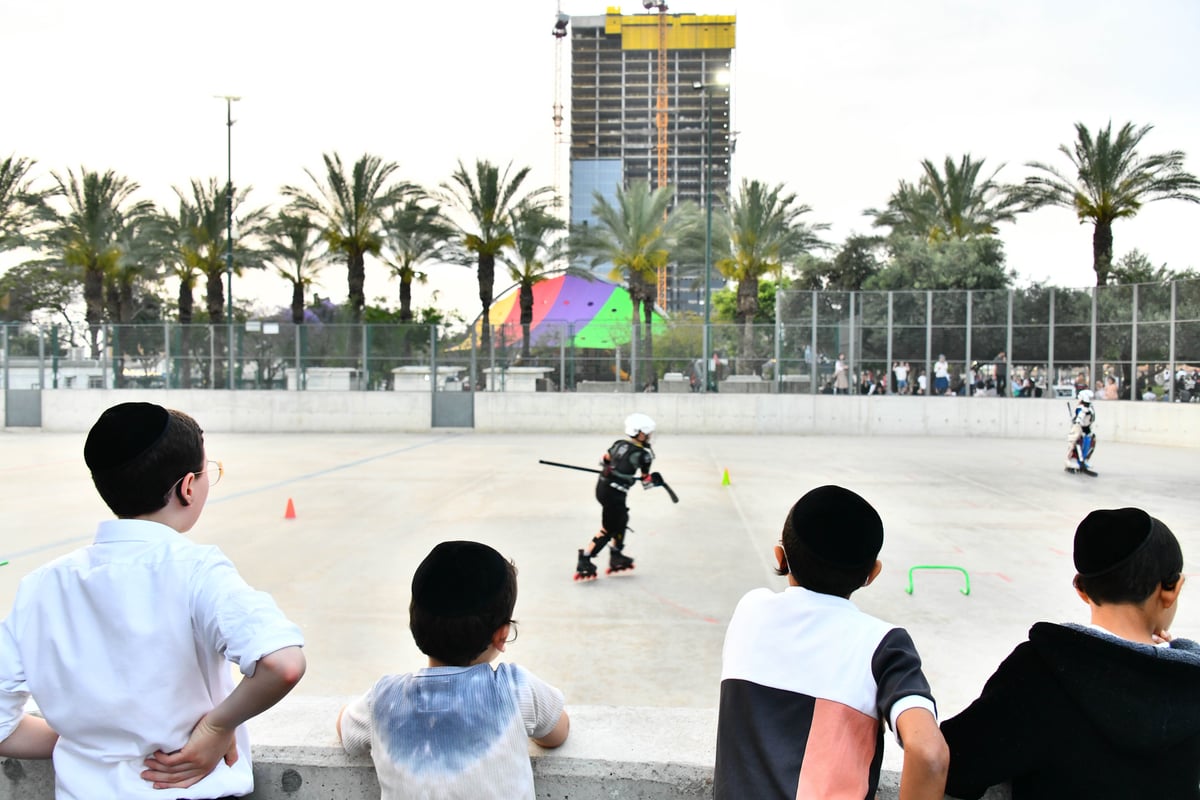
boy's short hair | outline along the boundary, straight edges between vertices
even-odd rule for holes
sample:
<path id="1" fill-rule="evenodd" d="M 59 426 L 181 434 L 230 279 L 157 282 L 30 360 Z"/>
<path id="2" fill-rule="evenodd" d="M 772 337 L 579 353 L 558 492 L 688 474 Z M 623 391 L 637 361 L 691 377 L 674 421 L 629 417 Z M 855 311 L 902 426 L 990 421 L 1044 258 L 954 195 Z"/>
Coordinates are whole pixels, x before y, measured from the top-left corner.
<path id="1" fill-rule="evenodd" d="M 119 518 L 132 518 L 155 512 L 167 505 L 170 491 L 186 474 L 203 470 L 205 453 L 202 430 L 193 418 L 183 412 L 167 409 L 152 403 L 133 402 L 119 404 L 106 410 L 92 427 L 85 442 L 84 456 L 95 486 L 105 503 Z"/>
<path id="2" fill-rule="evenodd" d="M 511 624 L 517 593 L 516 567 L 496 550 L 484 544 L 468 541 L 449 541 L 437 545 L 417 568 L 412 581 L 412 597 L 410 605 L 410 629 L 420 651 L 447 665 L 466 666 L 487 649 L 496 631 L 506 624 Z"/>
<path id="3" fill-rule="evenodd" d="M 1178 540 L 1167 526 L 1141 509 L 1129 507 L 1120 509 L 1096 510 L 1087 515 L 1077 528 L 1074 540 L 1074 562 L 1077 572 L 1075 585 L 1097 604 L 1140 604 L 1159 588 L 1173 589 L 1180 578 L 1183 568 L 1183 556 Z"/>
<path id="4" fill-rule="evenodd" d="M 883 542 L 883 524 L 876 510 L 858 494 L 839 486 L 827 485 L 812 490 L 799 499 L 789 512 L 783 528 L 782 541 L 789 571 L 798 584 L 814 592 L 846 597 L 864 584 L 873 569 Z"/>

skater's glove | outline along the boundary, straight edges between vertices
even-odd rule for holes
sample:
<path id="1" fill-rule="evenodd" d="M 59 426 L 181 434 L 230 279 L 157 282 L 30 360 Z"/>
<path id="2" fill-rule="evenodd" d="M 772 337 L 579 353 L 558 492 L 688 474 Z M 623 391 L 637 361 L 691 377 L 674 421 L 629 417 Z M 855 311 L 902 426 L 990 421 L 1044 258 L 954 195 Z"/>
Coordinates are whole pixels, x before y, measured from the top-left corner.
<path id="1" fill-rule="evenodd" d="M 648 475 L 644 475 L 641 480 L 643 489 L 650 489 L 657 486 L 661 486 L 663 482 L 661 475 L 657 472 L 654 472 Z"/>

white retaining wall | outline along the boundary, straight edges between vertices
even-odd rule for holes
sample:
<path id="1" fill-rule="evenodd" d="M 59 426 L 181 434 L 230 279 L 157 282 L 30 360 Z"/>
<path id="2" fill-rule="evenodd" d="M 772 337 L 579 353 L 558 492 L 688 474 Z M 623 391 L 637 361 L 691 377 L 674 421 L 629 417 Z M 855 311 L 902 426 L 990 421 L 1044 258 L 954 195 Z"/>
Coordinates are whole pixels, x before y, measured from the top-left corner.
<path id="1" fill-rule="evenodd" d="M 950 436 L 1042 439 L 1065 437 L 1070 420 L 1065 400 L 1038 399 L 739 394 L 527 393 L 475 392 L 475 430 L 486 433 L 610 433 L 624 416 L 636 410 L 650 414 L 664 431 L 679 434 L 716 433 L 764 435 Z M 47 390 L 42 392 L 42 430 L 84 433 L 106 407 L 128 400 L 147 400 L 190 412 L 207 430 L 226 432 L 428 432 L 432 421 L 430 393 L 382 392 L 278 392 L 181 390 Z M 1112 401 L 1096 403 L 1101 441 L 1200 447 L 1200 406 L 1193 404 Z"/>

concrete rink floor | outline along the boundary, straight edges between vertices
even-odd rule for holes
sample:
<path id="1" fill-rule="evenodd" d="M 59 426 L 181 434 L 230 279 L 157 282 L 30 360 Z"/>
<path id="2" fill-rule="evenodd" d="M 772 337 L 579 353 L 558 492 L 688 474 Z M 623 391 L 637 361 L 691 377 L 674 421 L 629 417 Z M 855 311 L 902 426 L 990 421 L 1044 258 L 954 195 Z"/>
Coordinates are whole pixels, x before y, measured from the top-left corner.
<path id="1" fill-rule="evenodd" d="M 425 664 L 406 627 L 410 580 L 418 563 L 439 540 L 473 539 L 489 543 L 514 560 L 519 570 L 518 638 L 505 655 L 565 690 L 569 705 L 716 707 L 724 629 L 738 599 L 752 587 L 785 585 L 771 570 L 770 552 L 789 507 L 804 491 L 823 483 L 839 483 L 859 492 L 878 508 L 885 523 L 884 569 L 877 583 L 853 595 L 859 608 L 909 628 L 921 653 L 943 716 L 957 712 L 977 695 L 984 681 L 1036 620 L 1086 621 L 1086 608 L 1072 591 L 1071 542 L 1076 523 L 1092 508 L 1138 505 L 1165 520 L 1182 540 L 1188 573 L 1200 573 L 1200 499 L 1197 450 L 1099 442 L 1096 479 L 1063 473 L 1064 440 L 1025 441 L 990 439 L 680 436 L 664 431 L 655 437 L 656 465 L 682 499 L 674 506 L 663 490 L 633 490 L 627 552 L 637 559 L 636 571 L 579 585 L 572 581 L 576 550 L 590 540 L 600 522 L 590 474 L 538 465 L 540 458 L 592 467 L 613 436 L 489 435 L 457 431 L 391 435 L 208 435 L 208 455 L 224 462 L 226 473 L 191 537 L 221 546 L 252 585 L 269 592 L 306 633 L 309 668 L 298 694 L 349 696 L 364 691 L 383 673 L 409 671 Z M 0 614 L 8 614 L 19 578 L 40 564 L 89 541 L 97 521 L 110 515 L 93 490 L 82 459 L 83 434 L 0 433 L 0 561 Z M 1199 582 L 1184 595 L 1173 633 L 1200 639 Z M 912 596 L 905 592 L 910 565 L 958 565 L 970 571 L 970 597 L 957 572 L 917 572 Z M 294 501 L 297 519 L 283 518 L 288 498 Z"/>

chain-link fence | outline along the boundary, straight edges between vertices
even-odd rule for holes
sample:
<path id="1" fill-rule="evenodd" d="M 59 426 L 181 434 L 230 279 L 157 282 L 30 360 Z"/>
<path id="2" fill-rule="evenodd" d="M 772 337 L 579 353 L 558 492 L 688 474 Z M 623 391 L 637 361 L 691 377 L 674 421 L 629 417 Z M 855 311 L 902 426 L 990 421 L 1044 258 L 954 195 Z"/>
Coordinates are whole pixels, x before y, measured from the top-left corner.
<path id="1" fill-rule="evenodd" d="M 246 321 L 232 327 L 176 324 L 103 325 L 66 335 L 61 327 L 0 326 L 1 384 L 7 388 L 182 388 L 250 390 L 667 391 L 994 395 L 1018 397 L 1071 396 L 1086 387 L 1105 399 L 1200 401 L 1200 280 L 1076 289 L 1036 287 L 999 291 L 779 292 L 772 324 L 712 324 L 706 349 L 704 326 L 691 319 L 657 321 L 652 330 L 631 320 L 588 324 L 586 337 L 571 324 L 545 319 L 528 326 L 495 326 L 484 349 L 479 326 L 451 336 L 425 325 L 341 325 Z"/>

